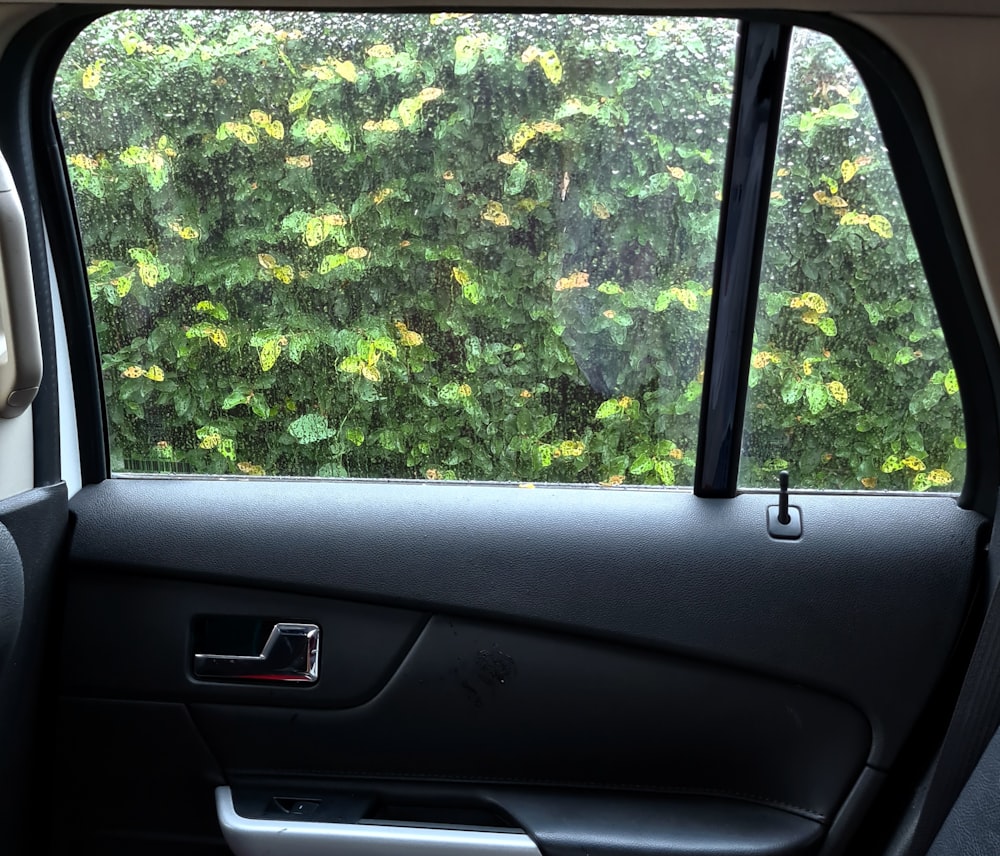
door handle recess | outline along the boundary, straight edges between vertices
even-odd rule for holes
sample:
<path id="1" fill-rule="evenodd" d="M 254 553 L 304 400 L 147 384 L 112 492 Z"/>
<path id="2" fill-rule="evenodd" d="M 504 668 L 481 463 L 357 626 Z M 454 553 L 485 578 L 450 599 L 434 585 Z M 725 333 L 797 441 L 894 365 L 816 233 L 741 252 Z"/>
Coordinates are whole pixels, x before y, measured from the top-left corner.
<path id="1" fill-rule="evenodd" d="M 194 673 L 197 678 L 235 680 L 254 682 L 284 682 L 315 683 L 319 677 L 319 656 L 320 628 L 315 624 L 283 622 L 275 624 L 259 655 L 194 654 Z"/>
<path id="2" fill-rule="evenodd" d="M 230 787 L 218 787 L 216 791 L 216 804 L 219 822 L 227 844 L 236 856 L 317 856 L 329 854 L 340 856 L 542 856 L 530 837 L 520 831 L 489 831 L 388 825 L 253 819 L 244 817 L 236 813 Z"/>

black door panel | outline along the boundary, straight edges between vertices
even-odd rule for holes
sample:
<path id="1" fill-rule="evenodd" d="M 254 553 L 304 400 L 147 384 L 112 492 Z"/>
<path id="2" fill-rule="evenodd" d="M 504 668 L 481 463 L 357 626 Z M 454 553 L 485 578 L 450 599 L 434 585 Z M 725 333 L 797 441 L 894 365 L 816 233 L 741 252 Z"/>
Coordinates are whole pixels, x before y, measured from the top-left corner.
<path id="1" fill-rule="evenodd" d="M 123 573 L 138 584 L 149 575 L 253 586 L 529 624 L 616 640 L 743 668 L 817 687 L 858 706 L 872 727 L 871 765 L 890 765 L 941 672 L 964 615 L 983 518 L 943 496 L 800 495 L 792 498 L 802 511 L 804 536 L 795 542 L 771 539 L 766 531 L 766 509 L 776 498 L 749 494 L 729 500 L 707 500 L 668 491 L 536 488 L 479 485 L 121 479 L 84 489 L 71 503 L 77 517 L 71 553 L 76 562 Z"/>
<path id="2" fill-rule="evenodd" d="M 546 856 L 582 849 L 610 853 L 811 853 L 853 790 L 867 804 L 875 789 L 864 785 L 890 764 L 939 677 L 966 610 L 983 518 L 944 497 L 798 495 L 803 538 L 784 542 L 767 536 L 766 511 L 774 496 L 750 495 L 715 501 L 664 491 L 336 482 L 117 479 L 84 489 L 70 503 L 74 514 L 59 687 L 65 735 L 54 773 L 71 788 L 81 825 L 58 824 L 57 842 L 111 846 L 163 829 L 210 853 L 220 843 L 212 811 L 214 788 L 226 782 L 248 812 L 252 793 L 360 792 L 376 807 L 455 806 L 497 810 L 528 831 Z M 320 679 L 314 686 L 260 686 L 196 680 L 192 672 L 196 630 L 206 615 L 311 622 L 322 628 Z M 108 810 L 105 793 L 118 782 L 132 783 Z"/>
<path id="3" fill-rule="evenodd" d="M 785 808 L 819 820 L 828 819 L 863 766 L 871 738 L 866 720 L 855 708 L 807 690 L 722 668 L 617 646 L 437 616 L 382 693 L 363 707 L 343 712 L 298 711 L 294 726 L 280 741 L 268 740 L 290 719 L 287 711 L 275 708 L 196 704 L 191 708 L 195 721 L 227 772 L 317 772 L 338 777 L 483 782 L 723 795 Z"/>

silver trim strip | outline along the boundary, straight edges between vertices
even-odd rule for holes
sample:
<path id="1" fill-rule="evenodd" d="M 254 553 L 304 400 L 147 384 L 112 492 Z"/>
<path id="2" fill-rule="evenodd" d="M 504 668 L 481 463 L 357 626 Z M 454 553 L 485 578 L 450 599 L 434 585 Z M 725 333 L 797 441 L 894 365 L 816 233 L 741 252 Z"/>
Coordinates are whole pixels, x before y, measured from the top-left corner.
<path id="1" fill-rule="evenodd" d="M 216 803 L 219 822 L 227 844 L 236 856 L 399 856 L 541 856 L 536 844 L 523 832 L 494 832 L 447 829 L 314 822 L 265 820 L 246 818 L 236 813 L 230 787 L 216 788 Z"/>
<path id="2" fill-rule="evenodd" d="M 319 677 L 319 654 L 320 628 L 314 624 L 284 622 L 275 624 L 260 655 L 194 654 L 194 673 L 197 678 L 206 679 L 216 678 L 254 682 L 282 682 L 315 683 Z"/>

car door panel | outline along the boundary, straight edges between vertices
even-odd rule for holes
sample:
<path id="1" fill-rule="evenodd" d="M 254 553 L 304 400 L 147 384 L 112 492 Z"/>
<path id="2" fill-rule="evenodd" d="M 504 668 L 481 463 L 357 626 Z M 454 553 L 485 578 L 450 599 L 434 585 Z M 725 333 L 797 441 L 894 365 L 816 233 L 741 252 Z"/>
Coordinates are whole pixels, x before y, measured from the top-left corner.
<path id="1" fill-rule="evenodd" d="M 983 519 L 945 497 L 795 495 L 804 522 L 801 540 L 778 540 L 766 533 L 768 494 L 707 501 L 677 492 L 472 485 L 230 480 L 118 479 L 85 489 L 71 501 L 75 524 L 70 552 L 60 684 L 64 739 L 56 772 L 72 781 L 89 828 L 83 840 L 105 842 L 185 818 L 192 792 L 199 793 L 198 821 L 185 826 L 188 836 L 211 846 L 213 789 L 226 781 L 245 810 L 260 794 L 363 793 L 373 804 L 493 806 L 550 854 L 581 847 L 598 852 L 809 853 L 836 818 L 852 788 L 870 800 L 879 771 L 890 766 L 939 676 L 965 614 Z M 314 687 L 233 684 L 193 678 L 196 627 L 205 616 L 314 622 L 322 628 L 320 680 Z M 100 775 L 115 781 L 155 782 L 161 808 L 146 808 L 141 788 L 122 795 L 130 810 L 108 812 L 94 783 L 93 746 L 113 745 Z M 141 745 L 152 730 L 179 753 L 151 750 Z M 60 829 L 58 840 L 76 842 L 80 824 Z M 181 757 L 184 771 L 157 773 Z"/>

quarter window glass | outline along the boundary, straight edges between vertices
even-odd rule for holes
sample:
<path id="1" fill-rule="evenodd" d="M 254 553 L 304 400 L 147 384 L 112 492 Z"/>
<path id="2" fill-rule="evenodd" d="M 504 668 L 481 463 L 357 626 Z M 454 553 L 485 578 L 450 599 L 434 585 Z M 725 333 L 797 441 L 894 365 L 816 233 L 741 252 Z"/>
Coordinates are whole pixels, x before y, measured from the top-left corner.
<path id="1" fill-rule="evenodd" d="M 55 102 L 79 214 L 102 356 L 114 471 L 684 485 L 691 484 L 735 51 L 735 21 L 591 16 L 427 14 L 274 14 L 170 11 L 117 12 L 89 26 L 66 54 L 55 87 Z"/>
<path id="2" fill-rule="evenodd" d="M 851 62 L 828 37 L 799 29 L 793 37 L 764 254 L 743 448 L 741 484 L 773 487 L 778 470 L 789 469 L 793 486 L 855 490 L 959 490 L 965 469 L 964 427 L 957 384 L 896 183 L 868 96 Z"/>

